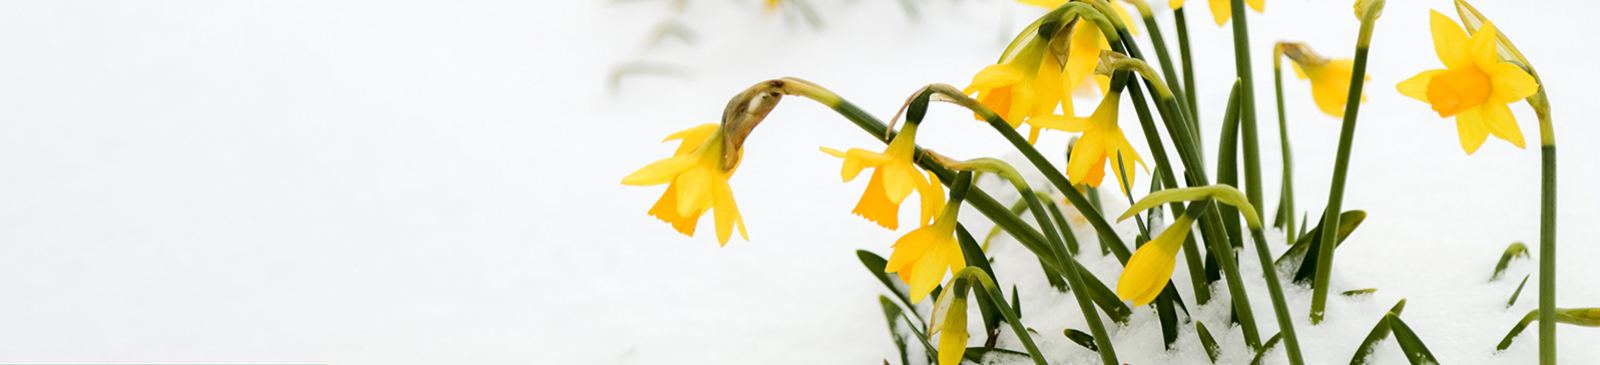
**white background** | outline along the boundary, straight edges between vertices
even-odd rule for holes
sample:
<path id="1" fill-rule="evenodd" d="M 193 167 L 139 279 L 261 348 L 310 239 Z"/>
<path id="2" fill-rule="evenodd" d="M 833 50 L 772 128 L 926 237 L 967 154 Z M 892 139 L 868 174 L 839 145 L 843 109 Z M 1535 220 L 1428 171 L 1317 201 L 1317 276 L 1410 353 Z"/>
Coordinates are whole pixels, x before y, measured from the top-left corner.
<path id="1" fill-rule="evenodd" d="M 751 138 L 734 186 L 752 238 L 718 248 L 708 219 L 693 239 L 644 214 L 662 188 L 623 187 L 622 176 L 671 152 L 659 138 L 696 124 L 715 122 L 728 97 L 759 80 L 792 75 L 817 82 L 884 118 L 915 88 L 934 81 L 963 87 L 977 70 L 993 62 L 1009 36 L 1043 11 L 999 0 L 920 0 L 921 19 L 913 22 L 889 0 L 815 0 L 826 27 L 815 31 L 749 1 L 694 0 L 681 19 L 700 35 L 693 46 L 673 39 L 643 51 L 643 39 L 670 11 L 662 0 L 610 4 L 587 0 L 434 2 L 316 1 L 13 1 L 0 4 L 0 362 L 199 362 L 709 364 L 874 364 L 894 356 L 876 300 L 882 289 L 857 263 L 854 249 L 884 253 L 898 235 L 848 214 L 865 181 L 839 184 L 836 161 L 815 146 L 881 148 L 854 126 L 811 101 L 791 97 Z M 1505 355 L 1489 354 L 1501 335 L 1536 302 L 1536 276 L 1513 310 L 1495 308 L 1536 264 L 1519 260 L 1507 281 L 1484 283 L 1503 247 L 1516 240 L 1538 248 L 1538 125 L 1524 102 L 1513 105 L 1530 150 L 1492 138 L 1472 157 L 1461 152 L 1453 123 L 1394 91 L 1394 83 L 1440 65 L 1431 48 L 1426 8 L 1454 15 L 1447 0 L 1393 1 L 1378 25 L 1345 204 L 1371 216 L 1337 256 L 1334 289 L 1381 288 L 1363 307 L 1381 308 L 1408 297 L 1407 320 L 1447 363 L 1529 363 L 1536 356 L 1532 329 Z M 1592 2 L 1481 1 L 1476 4 L 1514 40 L 1547 81 L 1560 143 L 1560 307 L 1600 306 L 1595 179 L 1599 177 L 1596 115 Z M 1270 45 L 1280 39 L 1305 41 L 1325 56 L 1350 57 L 1357 25 L 1348 1 L 1273 0 L 1264 14 L 1250 13 L 1268 207 L 1275 207 L 1280 159 L 1270 77 Z M 1286 80 L 1300 207 L 1315 214 L 1325 200 L 1339 120 L 1317 113 L 1303 81 Z M 1212 24 L 1204 1 L 1191 1 L 1201 112 L 1213 148 L 1233 68 L 1230 32 Z M 936 106 L 918 142 L 956 157 L 1005 156 L 1006 143 L 954 106 Z M 629 76 L 613 91 L 606 86 L 611 66 L 639 58 L 687 66 L 691 77 Z M 1596 362 L 1600 330 L 1562 325 L 1563 363 Z M 1056 157 L 1069 135 L 1047 131 L 1039 146 Z M 1154 1 L 1166 35 L 1176 46 L 1165 1 Z M 1345 363 L 1349 352 L 1331 351 L 1312 363 Z M 1130 107 L 1124 106 L 1124 128 L 1138 141 Z M 1256 296 L 1261 321 L 1270 323 L 1264 296 Z M 988 229 L 977 215 L 967 214 L 967 224 Z M 1349 319 L 1369 328 L 1376 315 Z M 1079 99 L 1084 116 L 1095 101 Z M 1395 352 L 1380 362 L 1404 362 Z"/>

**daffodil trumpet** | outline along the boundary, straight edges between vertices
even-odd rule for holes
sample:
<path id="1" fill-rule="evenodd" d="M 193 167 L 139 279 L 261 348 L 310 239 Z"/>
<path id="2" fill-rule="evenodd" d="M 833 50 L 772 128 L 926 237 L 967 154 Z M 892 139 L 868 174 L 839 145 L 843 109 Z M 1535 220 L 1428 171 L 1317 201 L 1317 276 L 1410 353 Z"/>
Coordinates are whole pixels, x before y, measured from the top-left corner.
<path id="1" fill-rule="evenodd" d="M 1546 89 L 1535 67 L 1517 48 L 1503 32 L 1494 31 L 1497 57 L 1502 61 L 1513 62 L 1525 69 L 1539 87 L 1536 92 L 1525 99 L 1534 110 L 1539 120 L 1541 147 L 1541 197 L 1539 311 L 1539 336 L 1540 364 L 1545 365 L 1556 365 L 1556 283 L 1556 199 L 1556 156 L 1553 126 Z M 1463 24 L 1469 32 L 1480 32 L 1480 28 L 1488 27 L 1489 20 L 1464 0 L 1455 0 L 1455 6 Z"/>
<path id="2" fill-rule="evenodd" d="M 1349 94 L 1347 98 L 1328 202 L 1325 208 L 1324 227 L 1339 227 L 1342 209 L 1342 204 L 1349 160 L 1366 71 L 1369 47 L 1375 21 L 1382 12 L 1385 0 L 1363 0 L 1357 3 L 1357 10 L 1361 23 L 1352 71 Z M 1313 295 L 1310 312 L 1310 318 L 1313 325 L 1319 324 L 1324 318 L 1335 245 L 1325 244 L 1320 246 L 1316 271 L 1313 283 Z M 1322 233 L 1322 242 L 1336 242 L 1337 229 L 1324 229 Z"/>

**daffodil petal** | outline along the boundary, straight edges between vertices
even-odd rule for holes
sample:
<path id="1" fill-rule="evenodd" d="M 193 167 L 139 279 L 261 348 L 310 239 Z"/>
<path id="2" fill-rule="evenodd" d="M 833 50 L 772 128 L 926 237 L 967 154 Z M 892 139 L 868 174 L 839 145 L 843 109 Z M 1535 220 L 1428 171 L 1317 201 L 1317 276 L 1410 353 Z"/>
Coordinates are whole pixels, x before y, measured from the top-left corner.
<path id="1" fill-rule="evenodd" d="M 1169 7 L 1174 10 L 1182 8 L 1185 1 L 1186 0 L 1169 0 Z"/>
<path id="2" fill-rule="evenodd" d="M 1264 11 L 1264 4 L 1265 0 L 1247 0 L 1247 5 L 1254 10 L 1259 13 Z"/>
<path id="3" fill-rule="evenodd" d="M 1437 56 L 1449 69 L 1455 69 L 1473 65 L 1469 52 L 1469 39 L 1462 27 L 1452 19 L 1436 11 L 1431 10 L 1430 24 Z"/>
<path id="4" fill-rule="evenodd" d="M 1210 0 L 1209 2 L 1212 14 L 1217 25 L 1220 26 L 1226 23 L 1231 18 L 1231 5 L 1229 0 Z"/>
<path id="5" fill-rule="evenodd" d="M 713 198 L 715 202 L 715 218 L 718 237 L 720 244 L 725 246 L 731 236 L 732 230 L 736 222 L 742 225 L 742 220 L 732 194 L 731 189 L 725 180 L 718 182 L 715 188 L 716 196 Z M 741 226 L 741 235 L 744 239 L 749 240 Z"/>
<path id="6" fill-rule="evenodd" d="M 1075 89 L 1091 76 L 1099 61 L 1099 44 L 1104 37 L 1099 28 L 1095 26 L 1090 22 L 1078 22 L 1072 34 L 1070 47 L 1071 51 L 1068 55 L 1065 70 L 1067 90 Z"/>
<path id="7" fill-rule="evenodd" d="M 975 75 L 972 82 L 963 92 L 969 94 L 984 90 L 1007 86 L 1021 82 L 1023 78 L 1023 73 L 1015 68 L 1007 64 L 998 64 L 988 66 Z"/>
<path id="8" fill-rule="evenodd" d="M 819 146 L 819 150 L 827 154 L 837 158 L 846 158 L 846 153 L 832 148 Z"/>
<path id="9" fill-rule="evenodd" d="M 1470 155 L 1476 151 L 1486 140 L 1489 132 L 1483 121 L 1482 113 L 1479 108 L 1471 108 L 1455 115 L 1461 145 L 1465 152 Z"/>
<path id="10" fill-rule="evenodd" d="M 1537 81 L 1529 74 L 1521 68 L 1510 62 L 1498 62 L 1482 70 L 1489 75 L 1492 91 L 1486 103 L 1510 103 L 1531 96 L 1537 92 L 1539 88 Z"/>
<path id="11" fill-rule="evenodd" d="M 862 170 L 869 167 L 879 167 L 893 160 L 893 157 L 888 155 L 857 148 L 852 148 L 845 153 L 845 160 L 842 166 L 841 173 L 841 178 L 846 182 L 850 181 L 857 177 Z"/>
<path id="12" fill-rule="evenodd" d="M 1084 133 L 1072 150 L 1067 169 L 1069 179 L 1076 183 L 1088 183 L 1087 178 L 1093 167 L 1100 166 L 1105 159 L 1106 144 L 1103 137 L 1093 131 Z M 1089 185 L 1098 185 L 1097 182 Z"/>
<path id="13" fill-rule="evenodd" d="M 1109 2 L 1108 4 L 1113 10 L 1124 24 L 1132 35 L 1138 35 L 1140 34 L 1136 23 L 1123 6 L 1116 2 Z"/>
<path id="14" fill-rule="evenodd" d="M 1353 65 L 1353 60 L 1342 59 L 1330 61 L 1312 83 L 1313 97 L 1320 110 L 1329 115 L 1337 117 L 1343 117 L 1348 97 Z"/>
<path id="15" fill-rule="evenodd" d="M 625 177 L 622 181 L 623 185 L 641 186 L 650 186 L 669 183 L 679 174 L 693 166 L 697 160 L 697 156 L 691 155 L 679 155 L 649 164 Z"/>
<path id="16" fill-rule="evenodd" d="M 1472 64 L 1482 69 L 1486 69 L 1491 66 L 1499 63 L 1496 51 L 1496 31 L 1494 26 L 1491 22 L 1485 21 L 1483 25 L 1470 39 L 1470 43 L 1468 51 Z"/>
<path id="17" fill-rule="evenodd" d="M 1503 103 L 1484 103 L 1478 107 L 1482 122 L 1491 134 L 1509 142 L 1519 148 L 1526 149 L 1523 136 L 1508 106 Z"/>
<path id="18" fill-rule="evenodd" d="M 1298 79 L 1304 80 L 1309 77 L 1299 64 L 1298 62 L 1291 62 L 1290 64 Z"/>
<path id="19" fill-rule="evenodd" d="M 712 166 L 698 165 L 682 172 L 674 182 L 678 185 L 679 192 L 677 209 L 680 215 L 687 215 L 698 209 L 702 209 L 710 204 L 716 193 L 716 176 Z"/>
<path id="20" fill-rule="evenodd" d="M 892 245 L 893 250 L 885 268 L 885 272 L 898 272 L 902 274 L 903 281 L 910 282 L 909 271 L 911 265 L 919 261 L 928 251 L 932 246 L 932 239 L 933 231 L 931 226 L 923 226 L 912 231 L 903 236 Z M 921 298 L 913 298 L 919 301 Z"/>
<path id="21" fill-rule="evenodd" d="M 1118 281 L 1116 290 L 1118 297 L 1124 300 L 1131 300 L 1135 306 L 1147 305 L 1155 299 L 1170 278 L 1175 266 L 1176 249 L 1171 249 L 1162 244 L 1155 244 L 1151 242 L 1141 247 L 1131 256 Z M 1174 226 L 1167 229 L 1181 229 L 1186 230 L 1187 228 Z"/>
<path id="22" fill-rule="evenodd" d="M 945 197 L 943 187 L 936 174 L 928 173 L 929 180 L 926 184 L 922 184 L 918 192 L 921 199 L 921 225 L 925 226 L 930 224 L 931 220 L 942 211 L 945 204 Z"/>
<path id="23" fill-rule="evenodd" d="M 1427 86 L 1435 75 L 1447 71 L 1444 69 L 1436 69 L 1424 71 L 1398 84 L 1397 89 L 1401 94 L 1426 103 L 1429 102 L 1427 95 Z"/>
<path id="24" fill-rule="evenodd" d="M 926 181 L 924 176 L 906 161 L 894 161 L 883 166 L 883 185 L 889 200 L 897 204 L 903 201 L 916 187 L 920 181 Z"/>

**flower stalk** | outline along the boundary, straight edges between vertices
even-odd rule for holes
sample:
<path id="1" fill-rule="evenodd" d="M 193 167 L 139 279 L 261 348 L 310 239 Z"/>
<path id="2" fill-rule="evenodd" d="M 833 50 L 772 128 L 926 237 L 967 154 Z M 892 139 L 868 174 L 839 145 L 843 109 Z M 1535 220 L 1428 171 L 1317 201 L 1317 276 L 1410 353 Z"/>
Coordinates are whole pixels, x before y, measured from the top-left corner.
<path id="1" fill-rule="evenodd" d="M 1287 130 L 1286 111 L 1284 105 L 1284 100 L 1281 62 L 1283 58 L 1285 44 L 1281 42 L 1274 47 L 1273 67 L 1275 92 L 1280 134 L 1280 139 L 1283 165 L 1282 186 L 1279 203 L 1282 208 L 1282 217 L 1285 225 L 1286 241 L 1291 244 L 1297 241 L 1294 217 L 1297 211 L 1294 205 L 1293 174 L 1293 159 Z"/>
<path id="2" fill-rule="evenodd" d="M 1253 206 L 1263 206 L 1263 187 L 1261 181 L 1259 145 L 1253 76 L 1249 47 L 1249 41 L 1244 0 L 1231 0 L 1231 7 L 1233 22 L 1232 26 L 1237 74 L 1243 86 L 1241 93 L 1242 99 L 1240 109 L 1244 163 L 1245 191 Z"/>
<path id="3" fill-rule="evenodd" d="M 1353 141 L 1362 90 L 1365 79 L 1369 48 L 1374 25 L 1383 8 L 1385 0 L 1364 0 L 1357 4 L 1361 22 L 1350 85 L 1337 153 L 1323 227 L 1339 227 L 1350 153 Z M 1319 324 L 1324 318 L 1335 245 L 1338 229 L 1325 229 L 1321 231 L 1322 239 L 1314 281 L 1310 317 L 1313 325 Z"/>

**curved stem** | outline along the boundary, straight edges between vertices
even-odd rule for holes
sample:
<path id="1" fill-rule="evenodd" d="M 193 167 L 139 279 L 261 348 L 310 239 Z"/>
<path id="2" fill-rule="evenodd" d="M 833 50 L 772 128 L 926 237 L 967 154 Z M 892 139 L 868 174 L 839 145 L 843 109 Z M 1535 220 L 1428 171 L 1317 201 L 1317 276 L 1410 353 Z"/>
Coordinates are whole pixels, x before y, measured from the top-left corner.
<path id="1" fill-rule="evenodd" d="M 1304 364 L 1292 318 L 1285 300 L 1277 270 L 1270 255 L 1266 242 L 1266 238 L 1262 227 L 1256 226 L 1251 228 L 1254 243 L 1258 258 L 1263 269 L 1263 275 L 1266 279 L 1270 297 L 1272 301 L 1280 332 L 1283 338 L 1289 359 L 1291 365 L 1300 365 Z"/>
<path id="2" fill-rule="evenodd" d="M 1282 158 L 1283 165 L 1282 190 L 1280 205 L 1284 207 L 1284 214 L 1283 218 L 1286 222 L 1285 230 L 1288 244 L 1296 243 L 1296 226 L 1293 217 L 1296 212 L 1294 204 L 1293 173 L 1292 154 L 1287 130 L 1286 113 L 1284 105 L 1283 87 L 1281 67 L 1281 56 L 1275 52 L 1274 59 L 1274 77 L 1277 111 L 1279 121 Z"/>
<path id="3" fill-rule="evenodd" d="M 1349 157 L 1354 135 L 1360 103 L 1360 98 L 1365 79 L 1370 40 L 1377 14 L 1381 12 L 1382 1 L 1378 0 L 1376 5 L 1378 9 L 1368 9 L 1362 20 L 1353 67 L 1349 91 L 1330 192 L 1324 219 L 1321 242 L 1313 288 L 1310 316 L 1313 325 L 1319 324 L 1324 318 L 1333 258 L 1338 229 L 1332 229 L 1328 227 L 1339 227 L 1342 209 L 1342 202 L 1348 169 Z"/>
<path id="4" fill-rule="evenodd" d="M 1010 306 L 1002 300 L 995 300 L 996 306 L 1012 328 L 1014 333 L 1023 344 L 1033 361 L 1037 365 L 1049 365 L 1045 360 L 1042 354 L 1029 335 L 1026 327 L 1022 325 L 1019 317 Z M 979 282 L 992 298 L 1005 298 L 992 279 L 978 267 L 968 267 L 953 275 L 958 279 L 969 279 Z"/>

